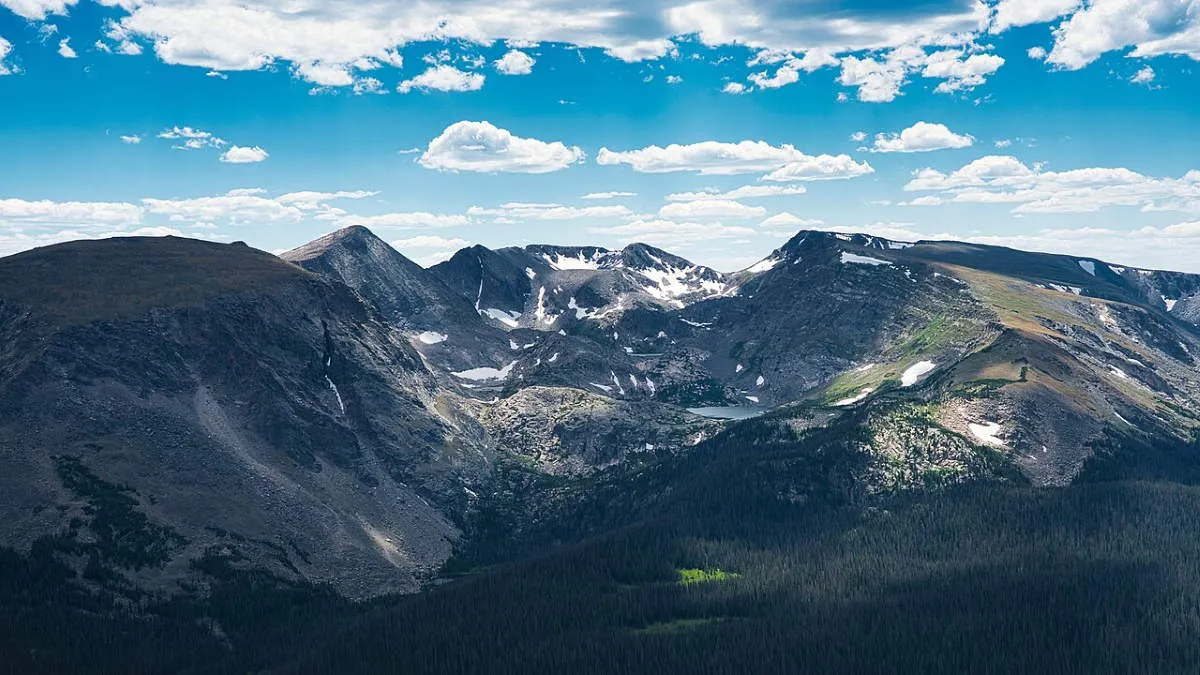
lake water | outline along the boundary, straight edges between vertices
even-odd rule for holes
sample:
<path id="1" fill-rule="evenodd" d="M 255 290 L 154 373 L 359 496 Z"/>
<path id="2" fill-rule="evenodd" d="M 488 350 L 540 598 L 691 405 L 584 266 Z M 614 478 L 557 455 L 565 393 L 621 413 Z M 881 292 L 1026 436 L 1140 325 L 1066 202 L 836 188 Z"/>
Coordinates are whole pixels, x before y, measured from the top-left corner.
<path id="1" fill-rule="evenodd" d="M 689 408 L 688 411 L 696 415 L 708 418 L 727 420 L 740 420 L 753 418 L 762 415 L 765 411 L 761 408 L 749 406 L 725 406 L 723 407 L 709 407 Z"/>

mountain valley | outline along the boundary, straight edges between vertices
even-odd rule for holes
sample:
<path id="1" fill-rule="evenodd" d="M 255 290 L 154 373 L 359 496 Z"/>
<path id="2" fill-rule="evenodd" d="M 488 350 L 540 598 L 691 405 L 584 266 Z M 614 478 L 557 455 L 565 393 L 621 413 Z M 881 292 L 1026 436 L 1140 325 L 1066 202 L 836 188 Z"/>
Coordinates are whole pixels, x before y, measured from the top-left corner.
<path id="1" fill-rule="evenodd" d="M 323 672 L 358 660 L 358 671 L 499 672 L 644 672 L 660 647 L 666 672 L 737 672 L 737 658 L 760 658 L 780 672 L 876 669 L 955 603 L 995 603 L 1001 618 L 965 617 L 938 637 L 952 646 L 991 632 L 1002 645 L 1031 639 L 1016 623 L 1037 599 L 1087 595 L 1086 582 L 1115 592 L 1072 617 L 1053 604 L 1030 623 L 1081 625 L 1137 604 L 1129 588 L 1189 558 L 1200 531 L 1174 504 L 1195 504 L 1200 465 L 1200 275 L 1137 269 L 1092 259 L 941 241 L 899 242 L 863 235 L 803 230 L 745 271 L 721 273 L 651 246 L 467 248 L 429 269 L 413 263 L 364 227 L 349 227 L 278 256 L 246 247 L 179 238 L 121 238 L 55 245 L 0 259 L 0 539 L 8 666 L 16 672 Z M 1138 640 L 1169 653 L 1161 630 L 1198 638 L 1200 598 L 1154 596 L 1151 614 L 1170 619 L 1158 626 L 1141 614 L 1115 646 Z M 41 622 L 129 648 L 129 662 L 97 662 L 62 632 L 21 629 Z M 1060 645 L 1061 672 L 1120 672 L 1121 661 L 1071 661 L 1082 646 Z M 924 656 L 895 663 L 945 673 L 972 661 L 947 646 L 942 660 Z M 1193 648 L 1164 656 L 1162 672 L 1183 672 L 1200 657 Z M 920 608 L 912 628 L 899 628 L 888 598 Z M 706 641 L 725 656 L 698 665 L 687 655 Z M 138 636 L 148 625 L 176 637 L 152 648 Z M 1082 563 L 1062 542 L 1106 562 L 1072 577 Z M 1011 652 L 998 649 L 994 672 L 1012 672 Z M 1196 574 L 1179 572 L 1169 588 L 1185 588 Z M 501 655 L 488 635 L 519 646 Z M 969 582 L 985 570 L 995 576 L 984 587 Z M 834 608 L 838 593 L 861 604 Z"/>

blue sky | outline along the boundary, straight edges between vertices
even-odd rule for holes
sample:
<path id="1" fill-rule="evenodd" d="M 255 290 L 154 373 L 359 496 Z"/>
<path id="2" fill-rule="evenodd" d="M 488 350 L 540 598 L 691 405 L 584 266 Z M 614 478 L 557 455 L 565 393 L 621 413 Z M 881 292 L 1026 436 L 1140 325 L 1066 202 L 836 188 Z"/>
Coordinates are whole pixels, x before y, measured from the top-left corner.
<path id="1" fill-rule="evenodd" d="M 283 250 L 345 225 L 365 224 L 419 262 L 432 263 L 468 242 L 497 246 L 538 242 L 616 246 L 643 240 L 728 271 L 752 264 L 801 227 L 864 231 L 900 239 L 953 238 L 1104 258 L 1126 264 L 1200 272 L 1200 0 L 932 0 L 904 4 L 837 0 L 785 3 L 763 0 L 459 0 L 452 2 L 261 0 L 234 5 L 222 0 L 0 0 L 0 255 L 68 239 L 135 233 L 176 233 Z"/>

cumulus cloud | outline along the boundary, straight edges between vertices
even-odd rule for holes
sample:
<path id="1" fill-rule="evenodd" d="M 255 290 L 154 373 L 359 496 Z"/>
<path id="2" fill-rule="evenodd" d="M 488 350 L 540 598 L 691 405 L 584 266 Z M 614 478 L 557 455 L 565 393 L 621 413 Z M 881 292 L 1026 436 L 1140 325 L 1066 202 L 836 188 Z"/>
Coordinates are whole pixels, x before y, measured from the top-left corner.
<path id="1" fill-rule="evenodd" d="M 188 126 L 182 127 L 176 126 L 158 133 L 157 137 L 161 139 L 182 141 L 171 147 L 175 149 L 186 150 L 193 150 L 207 148 L 219 148 L 229 145 L 227 141 L 208 132 Z"/>
<path id="2" fill-rule="evenodd" d="M 302 221 L 306 219 L 332 220 L 344 216 L 344 212 L 328 203 L 333 201 L 362 199 L 374 195 L 374 192 L 358 191 L 325 192 L 305 191 L 288 193 L 274 198 L 268 196 L 263 188 L 245 188 L 232 190 L 222 195 L 183 199 L 145 199 L 141 202 L 146 213 L 167 217 L 172 222 L 210 223 L 225 222 L 235 225 Z"/>
<path id="3" fill-rule="evenodd" d="M 1130 78 L 1130 82 L 1136 84 L 1151 85 L 1154 81 L 1156 77 L 1156 74 L 1152 67 L 1146 66 L 1139 70 Z"/>
<path id="4" fill-rule="evenodd" d="M 612 191 L 606 192 L 595 192 L 586 194 L 582 196 L 582 199 L 593 200 L 598 200 L 611 199 L 625 197 L 631 197 L 636 196 L 637 193 L 632 192 Z"/>
<path id="5" fill-rule="evenodd" d="M 76 4 L 77 0 L 0 0 L 0 5 L 7 8 L 17 15 L 30 21 L 43 21 L 50 15 L 63 15 L 67 13 L 68 9 Z"/>
<path id="6" fill-rule="evenodd" d="M 671 220 L 743 218 L 762 217 L 766 212 L 766 208 L 749 206 L 733 200 L 717 199 L 704 199 L 700 200 L 676 202 L 665 205 L 657 212 L 660 218 Z"/>
<path id="7" fill-rule="evenodd" d="M 801 58 L 790 54 L 785 55 L 769 51 L 761 52 L 748 64 L 752 66 L 761 63 L 781 63 L 772 76 L 767 71 L 752 73 L 748 78 L 750 82 L 762 89 L 779 88 L 799 81 L 801 72 L 810 73 L 822 68 L 836 66 L 839 62 L 832 49 L 818 48 L 807 51 Z M 777 54 L 779 59 L 775 60 Z"/>
<path id="8" fill-rule="evenodd" d="M 269 153 L 261 147 L 256 146 L 246 147 L 233 145 L 219 157 L 221 162 L 235 164 L 256 163 L 264 161 L 269 158 Z"/>
<path id="9" fill-rule="evenodd" d="M 847 154 L 834 155 L 809 156 L 781 167 L 762 177 L 763 181 L 784 182 L 796 182 L 851 179 L 874 173 L 874 169 L 867 162 L 857 162 Z"/>
<path id="10" fill-rule="evenodd" d="M 722 89 L 722 92 L 727 94 L 736 95 L 747 93 L 748 89 L 745 85 L 739 82 L 727 82 Z"/>
<path id="11" fill-rule="evenodd" d="M 591 227 L 588 232 L 616 237 L 625 242 L 642 242 L 665 247 L 694 244 L 699 241 L 706 241 L 754 235 L 756 230 L 742 226 L 733 226 L 717 223 L 678 222 L 664 219 L 645 219 L 608 227 Z"/>
<path id="12" fill-rule="evenodd" d="M 841 71 L 838 80 L 841 85 L 858 88 L 857 97 L 860 101 L 880 103 L 893 101 L 898 96 L 911 75 L 918 73 L 925 78 L 942 80 L 934 90 L 938 93 L 948 94 L 972 89 L 983 84 L 988 76 L 996 72 L 1006 62 L 1002 57 L 988 53 L 973 53 L 965 49 L 944 49 L 928 52 L 922 48 L 908 45 L 879 56 L 847 56 L 841 60 Z"/>
<path id="13" fill-rule="evenodd" d="M 827 155 L 809 156 L 790 145 L 775 146 L 765 142 L 748 140 L 737 143 L 707 141 L 686 145 L 674 144 L 664 147 L 652 146 L 630 151 L 612 151 L 603 147 L 597 156 L 597 163 L 604 165 L 628 165 L 638 172 L 645 173 L 692 172 L 704 175 L 731 175 L 769 172 L 795 166 L 797 175 L 802 172 L 798 167 L 822 165 L 828 167 L 830 175 L 838 170 L 861 170 L 867 165 L 858 165 L 846 155 L 835 157 Z M 788 179 L 772 178 L 768 180 L 803 180 L 802 178 Z"/>
<path id="14" fill-rule="evenodd" d="M 801 218 L 788 212 L 782 212 L 769 217 L 758 224 L 762 227 L 773 228 L 787 228 L 794 229 L 815 228 L 823 225 L 824 221 L 817 219 L 811 219 Z"/>
<path id="15" fill-rule="evenodd" d="M 46 200 L 30 201 L 19 199 L 0 199 L 0 222 L 9 223 L 33 223 L 79 225 L 101 225 L 108 226 L 136 224 L 142 221 L 142 211 L 137 205 L 123 202 L 80 202 L 76 201 L 60 202 Z"/>
<path id="16" fill-rule="evenodd" d="M 1081 0 L 1000 0 L 994 7 L 993 14 L 989 30 L 993 33 L 999 33 L 1012 28 L 1048 22 L 1072 12 L 1081 5 Z"/>
<path id="17" fill-rule="evenodd" d="M 519 50 L 514 49 L 509 51 L 493 63 L 497 71 L 505 75 L 526 75 L 530 74 L 535 63 L 535 59 L 530 56 L 526 53 Z"/>
<path id="18" fill-rule="evenodd" d="M 551 203 L 535 203 L 509 202 L 500 205 L 497 209 L 477 206 L 470 207 L 467 212 L 472 217 L 490 216 L 501 222 L 509 223 L 530 220 L 566 220 L 589 219 L 620 218 L 631 216 L 633 211 L 622 205 L 577 207 Z"/>
<path id="19" fill-rule="evenodd" d="M 873 152 L 886 153 L 902 153 L 925 152 L 946 149 L 954 149 L 970 147 L 975 140 L 972 136 L 956 134 L 943 124 L 920 121 L 898 133 L 877 134 L 873 146 L 869 149 Z"/>
<path id="20" fill-rule="evenodd" d="M 1200 61 L 1200 0 L 1093 0 L 1073 14 L 1054 30 L 1054 45 L 1047 57 L 1047 62 L 1064 69 L 1075 70 L 1085 67 L 1107 52 L 1125 50 L 1132 47 L 1127 56 L 1142 58 L 1171 54 L 1187 56 Z"/>
<path id="21" fill-rule="evenodd" d="M 65 38 L 59 41 L 58 50 L 58 54 L 64 58 L 72 59 L 77 58 L 77 53 L 69 44 L 71 38 Z"/>
<path id="22" fill-rule="evenodd" d="M 565 145 L 561 142 L 546 142 L 535 139 L 519 137 L 486 121 L 461 121 L 447 127 L 438 137 L 432 140 L 417 162 L 423 167 L 443 171 L 468 171 L 490 173 L 504 172 L 538 174 L 561 170 L 583 160 L 586 154 L 578 147 Z"/>
<path id="23" fill-rule="evenodd" d="M 486 78 L 482 74 L 462 71 L 450 65 L 442 64 L 431 67 L 416 77 L 402 81 L 397 89 L 401 93 L 409 93 L 414 90 L 429 91 L 433 90 L 445 92 L 463 92 L 480 90 L 483 86 Z"/>
<path id="24" fill-rule="evenodd" d="M 665 197 L 666 201 L 677 202 L 718 199 L 727 200 L 754 199 L 781 196 L 794 196 L 806 194 L 808 189 L 802 185 L 748 185 L 725 191 L 710 189 L 694 192 L 671 193 Z"/>
<path id="25" fill-rule="evenodd" d="M 1086 168 L 1063 171 L 1047 171 L 1037 166 L 1031 167 L 1010 156 L 991 155 L 978 159 L 950 173 L 927 168 L 917 171 L 904 189 L 908 191 L 938 193 L 944 202 L 1014 204 L 1014 213 L 1088 213 L 1115 206 L 1139 207 L 1144 211 L 1200 211 L 1200 171 L 1192 171 L 1178 179 L 1149 177 L 1125 168 Z"/>
<path id="26" fill-rule="evenodd" d="M 121 142 L 125 144 L 134 145 L 140 144 L 144 138 L 140 135 L 134 135 L 122 135 L 119 137 Z"/>
<path id="27" fill-rule="evenodd" d="M 921 76 L 945 80 L 934 89 L 938 93 L 951 93 L 964 90 L 969 90 L 981 85 L 1005 63 L 1005 59 L 994 54 L 979 53 L 967 55 L 963 50 L 948 50 L 932 53 L 925 61 Z"/>
<path id="28" fill-rule="evenodd" d="M 6 63 L 6 60 L 12 51 L 12 44 L 0 36 L 0 76 L 10 75 L 16 72 L 16 68 Z"/>
<path id="29" fill-rule="evenodd" d="M 410 238 L 392 241 L 390 245 L 423 267 L 428 267 L 449 259 L 458 250 L 471 245 L 470 241 L 459 238 L 450 239 L 434 235 L 423 235 Z"/>
<path id="30" fill-rule="evenodd" d="M 455 227 L 467 224 L 470 219 L 460 214 L 453 214 L 443 215 L 420 211 L 418 212 L 397 212 L 373 215 L 343 215 L 338 217 L 333 221 L 340 227 L 362 226 L 371 229 L 395 229 L 399 230 L 410 229 L 441 228 Z"/>

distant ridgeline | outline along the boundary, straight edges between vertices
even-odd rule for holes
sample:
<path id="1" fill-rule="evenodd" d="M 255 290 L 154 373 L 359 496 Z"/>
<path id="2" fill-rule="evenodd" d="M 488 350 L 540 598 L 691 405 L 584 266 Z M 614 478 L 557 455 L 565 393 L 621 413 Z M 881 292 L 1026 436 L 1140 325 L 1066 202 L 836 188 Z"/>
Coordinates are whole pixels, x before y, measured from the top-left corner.
<path id="1" fill-rule="evenodd" d="M 0 661 L 18 673 L 249 672 L 561 673 L 910 672 L 1200 672 L 1200 517 L 1200 276 L 1133 269 L 1095 260 L 949 242 L 904 243 L 858 235 L 804 232 L 740 273 L 717 272 L 651 246 L 471 248 L 425 270 L 364 229 L 350 227 L 278 257 L 254 249 L 175 238 L 129 238 L 62 244 L 0 259 Z"/>

